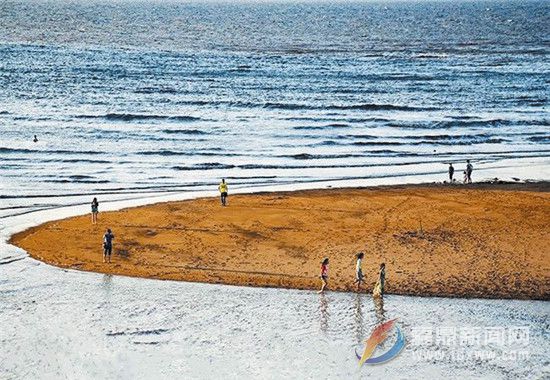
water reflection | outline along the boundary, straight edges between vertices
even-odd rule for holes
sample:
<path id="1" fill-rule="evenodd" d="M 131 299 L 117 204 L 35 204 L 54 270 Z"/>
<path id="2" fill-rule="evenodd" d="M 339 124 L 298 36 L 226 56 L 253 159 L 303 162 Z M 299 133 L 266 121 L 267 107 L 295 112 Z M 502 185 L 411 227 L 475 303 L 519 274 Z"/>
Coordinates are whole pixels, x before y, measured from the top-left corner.
<path id="1" fill-rule="evenodd" d="M 113 276 L 109 274 L 105 274 L 102 276 L 101 287 L 102 291 L 103 289 L 104 294 L 108 294 L 111 292 L 113 284 L 112 285 L 113 277 Z"/>
<path id="2" fill-rule="evenodd" d="M 321 293 L 319 294 L 320 304 L 319 308 L 320 312 L 320 328 L 321 332 L 326 333 L 327 333 L 328 327 L 328 304 L 325 293 Z"/>
<path id="3" fill-rule="evenodd" d="M 362 308 L 362 294 L 356 292 L 355 297 L 355 314 L 354 318 L 356 327 L 355 332 L 356 339 L 358 343 L 362 343 L 364 336 L 364 320 Z"/>
<path id="4" fill-rule="evenodd" d="M 384 308 L 384 303 L 383 296 L 374 296 L 372 297 L 375 309 L 375 314 L 377 319 L 377 323 L 380 324 L 384 322 L 385 322 L 386 318 L 385 314 L 386 312 Z"/>

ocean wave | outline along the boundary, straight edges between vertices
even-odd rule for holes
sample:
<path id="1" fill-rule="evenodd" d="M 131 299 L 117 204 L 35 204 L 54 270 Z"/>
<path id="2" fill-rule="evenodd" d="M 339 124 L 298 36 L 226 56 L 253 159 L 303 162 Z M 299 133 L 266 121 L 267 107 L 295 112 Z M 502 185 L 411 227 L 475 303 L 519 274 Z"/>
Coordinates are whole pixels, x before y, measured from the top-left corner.
<path id="1" fill-rule="evenodd" d="M 109 113 L 101 115 L 79 115 L 75 116 L 76 118 L 87 119 L 104 119 L 114 121 L 134 121 L 157 120 L 179 121 L 182 122 L 191 122 L 200 120 L 200 118 L 186 115 L 168 115 L 146 114 L 119 113 L 118 113 Z"/>
<path id="2" fill-rule="evenodd" d="M 421 53 L 413 54 L 413 57 L 417 59 L 445 59 L 449 57 L 449 54 L 445 53 L 430 52 L 428 53 Z"/>
<path id="3" fill-rule="evenodd" d="M 238 168 L 245 169 L 285 169 L 302 168 L 306 168 L 306 166 L 294 166 L 284 165 L 264 164 L 242 164 L 244 165 L 239 165 Z"/>
<path id="4" fill-rule="evenodd" d="M 165 129 L 161 131 L 168 134 L 175 134 L 194 135 L 201 135 L 210 134 L 208 133 L 200 130 L 194 129 Z"/>
<path id="5" fill-rule="evenodd" d="M 528 138 L 529 141 L 536 142 L 549 142 L 550 144 L 550 135 L 545 135 L 541 136 L 532 136 Z"/>
<path id="6" fill-rule="evenodd" d="M 362 157 L 365 155 L 357 154 L 315 154 L 302 153 L 298 154 L 285 156 L 279 156 L 282 157 L 287 157 L 292 158 L 298 160 L 304 160 L 325 159 L 332 159 L 347 158 L 358 157 Z"/>
<path id="7" fill-rule="evenodd" d="M 111 163 L 111 161 L 105 160 L 84 159 L 75 158 L 73 159 L 45 159 L 41 161 L 46 162 L 52 162 L 71 163 L 91 163 L 106 164 Z"/>
<path id="8" fill-rule="evenodd" d="M 191 170 L 204 170 L 225 169 L 231 169 L 236 167 L 235 165 L 216 163 L 200 163 L 202 164 L 197 164 L 190 166 L 173 166 L 172 168 L 176 170 L 180 170 L 184 171 Z"/>
<path id="9" fill-rule="evenodd" d="M 447 140 L 439 140 L 435 141 L 433 140 L 425 140 L 413 143 L 413 145 L 465 145 L 488 144 L 499 144 L 505 142 L 509 142 L 510 140 L 499 138 L 481 138 L 479 139 L 473 138 L 471 139 L 456 139 L 445 141 Z"/>
<path id="10" fill-rule="evenodd" d="M 487 144 L 495 144 L 511 141 L 506 139 L 495 137 L 492 135 L 474 135 L 470 136 L 460 135 L 426 135 L 422 136 L 395 137 L 404 140 L 403 142 L 395 141 L 361 141 L 353 142 L 353 145 L 364 146 L 368 146 L 391 145 L 396 146 L 403 145 L 401 146 L 412 145 L 464 145 Z"/>
<path id="11" fill-rule="evenodd" d="M 427 111 L 436 110 L 439 108 L 431 107 L 424 107 L 410 106 L 387 104 L 374 104 L 361 104 L 353 105 L 345 106 L 347 105 L 337 106 L 332 106 L 333 109 L 352 110 L 379 111 Z"/>
<path id="12" fill-rule="evenodd" d="M 168 87 L 163 87 L 159 88 L 153 87 L 141 87 L 143 88 L 139 88 L 134 91 L 135 93 L 146 94 L 163 94 L 161 93 L 170 94 L 175 94 L 179 92 L 176 89 Z"/>
<path id="13" fill-rule="evenodd" d="M 14 148 L 0 147 L 0 153 L 29 153 L 34 154 L 38 153 L 59 154 L 89 154 L 98 155 L 103 153 L 99 151 L 83 151 L 61 150 L 39 150 L 20 148 Z"/>
<path id="14" fill-rule="evenodd" d="M 323 130 L 327 128 L 326 126 L 296 126 L 292 128 L 296 130 Z"/>
<path id="15" fill-rule="evenodd" d="M 327 105 L 325 106 L 321 105 L 303 104 L 281 103 L 273 103 L 269 102 L 263 104 L 262 108 L 270 108 L 288 110 L 320 110 L 318 109 L 327 110 L 353 110 L 376 111 L 420 111 L 437 110 L 437 108 L 431 107 L 423 107 L 400 105 L 367 103 L 363 104 L 341 105 Z"/>
<path id="16" fill-rule="evenodd" d="M 258 108 L 284 110 L 353 110 L 376 111 L 424 111 L 439 110 L 435 107 L 388 104 L 367 103 L 359 104 L 332 104 L 294 103 L 270 102 L 257 103 L 255 102 L 231 101 L 224 100 L 212 101 L 188 100 L 179 100 L 177 104 L 185 105 L 206 106 L 221 107 L 219 106 L 242 108 Z"/>
<path id="17" fill-rule="evenodd" d="M 253 66 L 247 65 L 239 65 L 235 68 L 229 69 L 228 72 L 247 72 L 251 71 L 252 67 Z"/>
<path id="18" fill-rule="evenodd" d="M 476 116 L 462 115 L 458 115 L 456 116 L 448 116 L 449 119 L 458 120 L 469 120 L 480 119 L 480 117 Z"/>
<path id="19" fill-rule="evenodd" d="M 256 170 L 263 169 L 326 169 L 349 168 L 383 167 L 400 166 L 404 166 L 428 163 L 435 163 L 442 162 L 440 158 L 436 160 L 429 160 L 408 162 L 408 161 L 401 162 L 379 163 L 368 163 L 346 164 L 330 164 L 322 165 L 320 164 L 304 165 L 270 164 L 245 164 L 236 166 L 237 168 L 244 169 L 252 169 Z"/>
<path id="20" fill-rule="evenodd" d="M 330 123 L 332 124 L 328 124 L 320 126 L 297 126 L 293 127 L 293 129 L 298 130 L 322 130 L 327 129 L 342 128 L 346 128 L 351 127 L 347 124 L 341 123 Z"/>
<path id="21" fill-rule="evenodd" d="M 227 157 L 228 156 L 240 156 L 241 154 L 226 152 L 222 153 L 218 152 L 214 152 L 194 151 L 193 150 L 187 151 L 160 150 L 158 151 L 142 151 L 135 153 L 138 155 L 145 155 L 149 156 L 153 155 L 166 156 L 218 156 L 222 155 Z"/>
<path id="22" fill-rule="evenodd" d="M 392 121 L 387 124 L 388 127 L 418 129 L 434 129 L 457 128 L 465 127 L 466 128 L 476 128 L 506 126 L 546 126 L 550 122 L 546 120 L 524 120 L 502 119 L 486 119 L 484 120 L 471 117 L 467 118 L 462 118 L 460 119 L 455 117 L 453 120 L 437 121 L 417 121 L 413 122 L 403 121 Z"/>
<path id="23" fill-rule="evenodd" d="M 110 183 L 110 181 L 106 180 L 102 180 L 82 179 L 46 179 L 41 182 L 56 183 L 76 183 L 99 184 L 103 184 Z"/>
<path id="24" fill-rule="evenodd" d="M 337 114 L 337 117 L 331 117 L 305 116 L 281 117 L 280 120 L 299 121 L 327 122 L 341 123 L 343 120 L 347 123 L 364 123 L 368 122 L 385 123 L 393 121 L 390 119 L 378 117 L 351 117 L 343 118 L 341 114 Z"/>
<path id="25" fill-rule="evenodd" d="M 344 143 L 339 142 L 332 140 L 325 140 L 320 142 L 312 144 L 310 145 L 312 146 L 329 146 L 344 145 Z"/>
<path id="26" fill-rule="evenodd" d="M 353 145 L 362 146 L 370 146 L 389 145 L 409 145 L 409 143 L 403 143 L 392 141 L 356 141 L 358 142 L 353 142 Z"/>

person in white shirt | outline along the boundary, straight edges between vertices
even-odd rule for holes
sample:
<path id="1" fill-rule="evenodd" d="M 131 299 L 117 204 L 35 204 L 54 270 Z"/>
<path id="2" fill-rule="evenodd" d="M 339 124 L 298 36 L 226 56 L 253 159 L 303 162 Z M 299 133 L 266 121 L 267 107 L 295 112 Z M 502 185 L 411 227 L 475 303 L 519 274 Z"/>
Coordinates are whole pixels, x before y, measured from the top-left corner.
<path id="1" fill-rule="evenodd" d="M 362 281 L 363 282 L 364 277 L 362 271 L 362 260 L 364 256 L 364 252 L 361 252 L 356 255 L 357 259 L 356 266 L 356 278 L 355 282 L 357 283 L 357 291 L 360 291 Z"/>

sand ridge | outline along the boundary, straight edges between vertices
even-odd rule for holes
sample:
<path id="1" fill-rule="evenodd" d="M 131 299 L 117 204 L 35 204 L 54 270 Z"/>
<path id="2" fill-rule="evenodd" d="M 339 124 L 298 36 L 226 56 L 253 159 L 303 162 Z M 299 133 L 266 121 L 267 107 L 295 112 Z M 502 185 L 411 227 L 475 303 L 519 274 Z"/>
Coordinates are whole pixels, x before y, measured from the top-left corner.
<path id="1" fill-rule="evenodd" d="M 205 198 L 186 201 L 163 203 L 111 212 L 100 212 L 98 225 L 92 225 L 90 215 L 49 222 L 13 236 L 10 242 L 28 251 L 31 256 L 57 266 L 89 271 L 150 278 L 244 285 L 314 289 L 320 286 L 319 276 L 320 259 L 330 257 L 329 286 L 331 290 L 354 291 L 355 252 L 364 251 L 363 272 L 366 277 L 365 291 L 370 291 L 375 284 L 379 263 L 386 262 L 386 291 L 390 293 L 430 296 L 549 299 L 550 289 L 550 194 L 547 186 L 502 186 L 490 185 L 468 186 L 435 186 L 423 185 L 352 189 L 331 189 L 229 196 L 229 207 L 221 207 L 218 198 Z M 115 234 L 113 263 L 102 263 L 102 236 L 108 226 Z"/>

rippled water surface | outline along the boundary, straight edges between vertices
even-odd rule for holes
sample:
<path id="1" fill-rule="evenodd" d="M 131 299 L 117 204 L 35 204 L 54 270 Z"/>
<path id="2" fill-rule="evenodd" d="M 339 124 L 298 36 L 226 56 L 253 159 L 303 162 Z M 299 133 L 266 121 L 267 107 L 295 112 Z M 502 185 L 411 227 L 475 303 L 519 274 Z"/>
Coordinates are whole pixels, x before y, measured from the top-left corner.
<path id="1" fill-rule="evenodd" d="M 45 195 L 100 194 L 104 198 L 129 197 L 139 193 L 210 189 L 222 177 L 227 177 L 231 187 L 287 183 L 317 183 L 321 181 L 390 182 L 414 182 L 445 179 L 446 162 L 456 162 L 458 178 L 467 158 L 474 160 L 474 180 L 492 178 L 549 179 L 549 155 L 548 98 L 549 6 L 547 1 L 465 2 L 456 1 L 414 2 L 231 4 L 168 2 L 6 1 L 0 3 L 0 154 L 1 198 L 7 206 L 24 212 L 29 207 L 74 202 L 40 198 Z M 3 207 L 2 214 L 16 213 Z M 40 141 L 31 142 L 35 133 Z"/>

